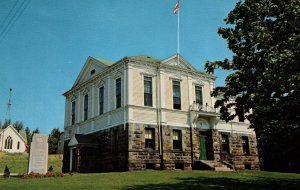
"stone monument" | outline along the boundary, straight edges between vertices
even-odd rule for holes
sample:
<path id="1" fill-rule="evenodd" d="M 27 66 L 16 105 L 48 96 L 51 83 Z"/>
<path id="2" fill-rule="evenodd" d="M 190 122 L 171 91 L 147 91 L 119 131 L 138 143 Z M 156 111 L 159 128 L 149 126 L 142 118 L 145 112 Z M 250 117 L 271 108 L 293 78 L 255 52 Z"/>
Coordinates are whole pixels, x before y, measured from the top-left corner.
<path id="1" fill-rule="evenodd" d="M 32 143 L 31 141 L 30 151 L 29 166 L 28 173 L 34 172 L 35 173 L 45 174 L 47 172 L 48 154 L 48 135 L 39 134 L 35 133 L 33 136 Z"/>

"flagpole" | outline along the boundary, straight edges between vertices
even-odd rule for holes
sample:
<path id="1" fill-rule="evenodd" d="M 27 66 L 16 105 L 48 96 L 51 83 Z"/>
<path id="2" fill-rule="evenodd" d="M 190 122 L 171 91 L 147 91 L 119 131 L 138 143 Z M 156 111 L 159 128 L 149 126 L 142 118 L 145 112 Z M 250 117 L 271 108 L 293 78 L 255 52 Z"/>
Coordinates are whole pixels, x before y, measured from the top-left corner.
<path id="1" fill-rule="evenodd" d="M 178 10 L 178 14 L 176 15 L 178 15 L 177 22 L 177 59 L 178 57 L 177 62 L 178 66 L 179 64 L 179 60 L 180 46 L 180 37 L 179 39 L 180 33 L 180 29 L 179 25 L 180 21 L 179 17 L 180 13 L 180 8 Z M 179 8 L 180 6 L 180 1 L 178 1 L 179 5 Z"/>

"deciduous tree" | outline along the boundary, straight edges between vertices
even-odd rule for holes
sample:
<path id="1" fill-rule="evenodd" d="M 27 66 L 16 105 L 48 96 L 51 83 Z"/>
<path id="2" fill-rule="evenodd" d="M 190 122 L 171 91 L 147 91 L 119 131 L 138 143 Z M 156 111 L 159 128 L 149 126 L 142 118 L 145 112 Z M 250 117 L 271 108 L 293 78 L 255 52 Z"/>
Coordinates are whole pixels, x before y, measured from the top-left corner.
<path id="1" fill-rule="evenodd" d="M 237 116 L 241 121 L 248 119 L 255 130 L 257 134 L 259 142 L 261 155 L 264 159 L 266 167 L 271 167 L 277 164 L 268 161 L 279 159 L 277 165 L 286 168 L 291 164 L 292 150 L 296 151 L 295 146 L 288 139 L 292 137 L 300 124 L 300 11 L 300 0 L 245 0 L 237 3 L 234 9 L 230 12 L 225 20 L 228 27 L 219 28 L 218 32 L 223 38 L 227 40 L 228 47 L 233 53 L 233 58 L 221 61 L 207 62 L 205 67 L 207 72 L 211 73 L 218 68 L 231 71 L 231 73 L 226 79 L 224 87 L 216 87 L 212 94 L 214 97 L 222 94 L 222 98 L 216 101 L 215 107 L 220 107 L 221 117 L 227 121 L 232 119 Z M 233 103 L 229 101 L 231 97 L 235 100 Z M 230 108 L 234 108 L 235 112 L 230 112 Z"/>

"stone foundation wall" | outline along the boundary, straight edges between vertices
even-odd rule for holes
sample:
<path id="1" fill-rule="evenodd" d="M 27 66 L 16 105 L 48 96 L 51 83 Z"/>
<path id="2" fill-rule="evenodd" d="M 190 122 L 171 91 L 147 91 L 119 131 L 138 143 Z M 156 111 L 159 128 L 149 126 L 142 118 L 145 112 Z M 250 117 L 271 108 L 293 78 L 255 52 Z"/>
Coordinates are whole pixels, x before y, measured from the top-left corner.
<path id="1" fill-rule="evenodd" d="M 220 132 L 215 130 L 213 130 L 209 133 L 211 133 L 213 142 L 213 147 L 214 159 L 220 161 L 225 161 L 233 165 L 237 171 L 238 170 L 248 169 L 255 170 L 259 170 L 259 158 L 258 154 L 256 136 L 251 134 L 231 133 Z M 223 154 L 221 150 L 222 144 L 222 134 L 228 135 L 229 143 L 229 154 L 224 153 Z M 243 154 L 242 137 L 248 137 L 249 145 L 249 154 Z"/>
<path id="2" fill-rule="evenodd" d="M 120 171 L 127 171 L 151 169 L 181 169 L 188 170 L 192 169 L 193 161 L 200 160 L 199 141 L 200 135 L 206 135 L 207 159 L 212 160 L 225 161 L 233 165 L 237 170 L 248 169 L 259 170 L 259 160 L 257 148 L 257 144 L 255 135 L 232 133 L 225 133 L 214 130 L 210 130 L 203 132 L 196 129 L 192 129 L 192 144 L 191 141 L 191 129 L 166 125 L 162 126 L 162 131 L 163 143 L 162 141 L 163 154 L 160 154 L 159 139 L 159 128 L 155 125 L 128 123 L 124 129 L 123 125 L 118 126 L 107 129 L 91 134 L 97 137 L 99 144 L 98 148 L 88 149 L 84 147 L 79 147 L 79 152 L 77 162 L 76 171 L 81 172 L 97 172 Z M 154 132 L 155 149 L 145 148 L 145 128 L 152 128 Z M 64 149 L 63 172 L 69 172 L 70 156 L 70 151 L 66 140 Z M 181 131 L 181 150 L 173 150 L 173 130 L 177 130 Z M 229 154 L 222 153 L 221 149 L 222 145 L 222 134 L 227 134 L 229 138 Z M 249 141 L 249 155 L 243 153 L 242 141 L 242 136 L 247 136 Z"/>
<path id="3" fill-rule="evenodd" d="M 136 124 L 129 124 L 128 141 L 129 139 L 129 157 L 128 162 L 129 170 L 159 169 L 162 167 L 162 169 L 191 169 L 192 166 L 191 155 L 190 128 L 183 128 L 171 126 L 162 126 L 162 134 L 163 140 L 162 145 L 164 154 L 160 155 L 159 144 L 159 130 L 156 125 Z M 145 148 L 145 128 L 154 128 L 155 149 Z M 182 150 L 173 150 L 173 129 L 181 131 L 182 141 L 181 139 Z M 199 157 L 199 146 L 196 140 L 193 144 L 193 148 L 195 157 Z M 197 133 L 193 134 L 193 139 L 197 139 Z M 161 161 L 161 160 L 163 160 L 163 165 Z"/>

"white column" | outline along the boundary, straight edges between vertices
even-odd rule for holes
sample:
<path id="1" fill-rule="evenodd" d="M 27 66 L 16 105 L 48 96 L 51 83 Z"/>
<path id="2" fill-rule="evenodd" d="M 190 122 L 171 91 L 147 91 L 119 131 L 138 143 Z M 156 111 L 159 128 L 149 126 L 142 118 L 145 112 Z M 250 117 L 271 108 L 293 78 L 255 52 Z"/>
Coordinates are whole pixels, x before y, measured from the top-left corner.
<path id="1" fill-rule="evenodd" d="M 69 170 L 71 173 L 72 169 L 72 163 L 73 159 L 72 161 L 73 157 L 73 148 L 70 148 L 70 161 Z"/>

